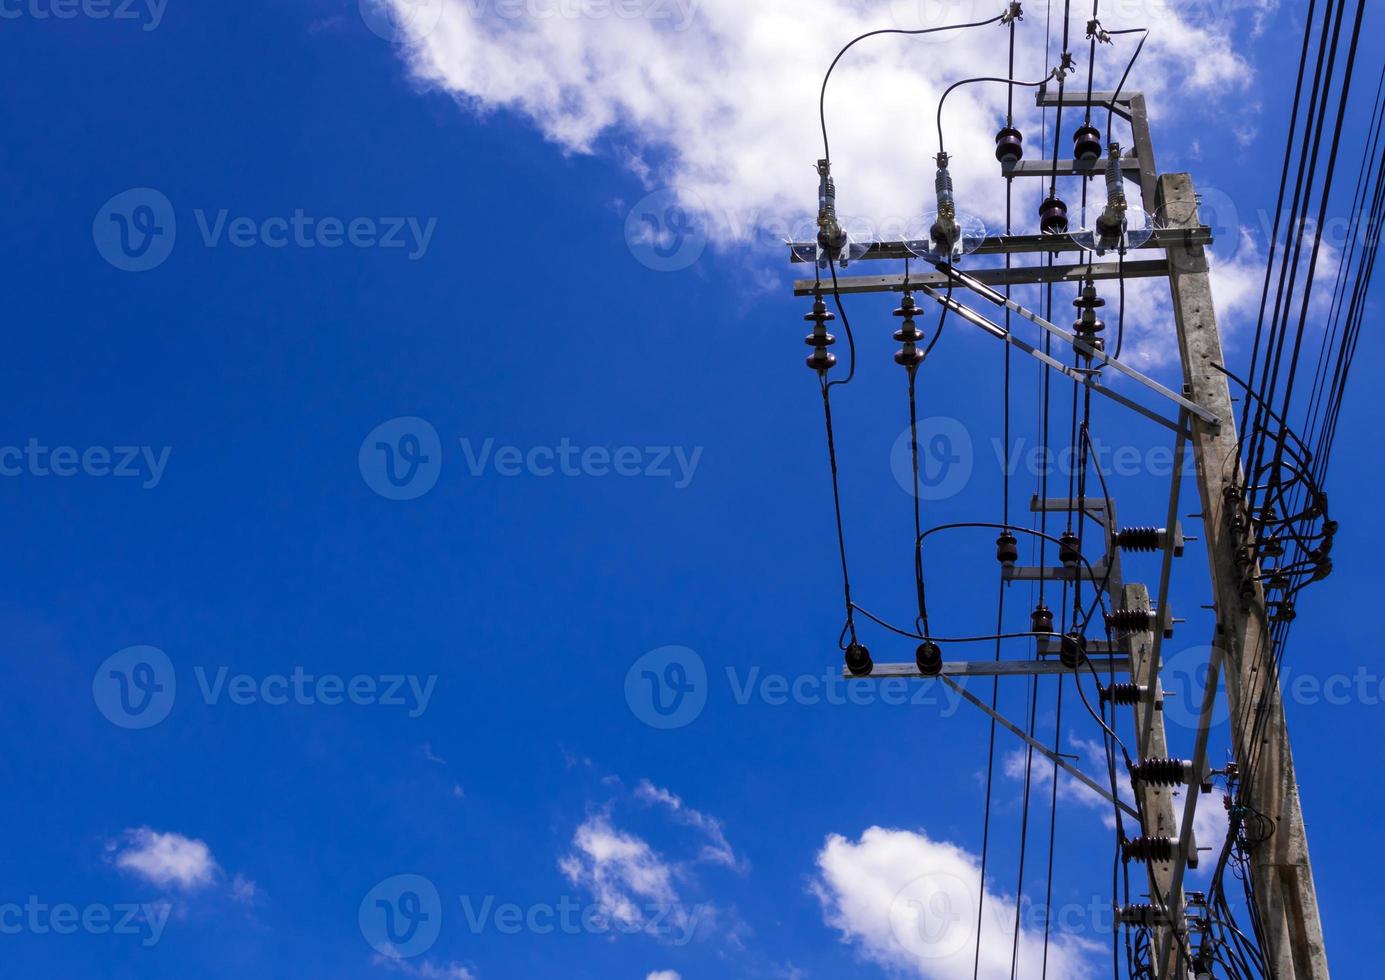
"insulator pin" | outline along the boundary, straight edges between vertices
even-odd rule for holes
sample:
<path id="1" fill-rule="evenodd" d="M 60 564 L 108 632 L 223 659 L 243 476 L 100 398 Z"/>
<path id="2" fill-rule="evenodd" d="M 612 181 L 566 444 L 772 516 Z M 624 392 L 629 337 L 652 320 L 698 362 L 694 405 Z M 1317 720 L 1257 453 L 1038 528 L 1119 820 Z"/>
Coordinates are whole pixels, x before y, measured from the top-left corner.
<path id="1" fill-rule="evenodd" d="M 1078 339 L 1098 350 L 1104 349 L 1104 343 L 1097 335 L 1105 330 L 1105 322 L 1097 316 L 1097 310 L 1106 305 L 1105 301 L 1099 297 L 1094 282 L 1088 281 L 1084 286 L 1078 298 L 1073 301 L 1073 305 L 1079 309 L 1079 316 L 1074 325 L 1074 331 Z"/>
<path id="2" fill-rule="evenodd" d="M 1063 234 L 1067 232 L 1069 224 L 1068 219 L 1068 206 L 1060 199 L 1053 195 L 1041 203 L 1039 210 L 1041 232 L 1048 234 Z"/>
<path id="3" fill-rule="evenodd" d="M 1135 553 L 1154 553 L 1164 548 L 1170 534 L 1167 529 L 1144 526 L 1123 528 L 1116 536 L 1116 543 L 1122 550 Z M 1174 555 L 1181 558 L 1184 548 L 1181 535 L 1174 538 Z"/>
<path id="4" fill-rule="evenodd" d="M 1106 614 L 1105 618 L 1108 626 L 1114 631 L 1124 633 L 1156 632 L 1163 628 L 1166 638 L 1172 638 L 1172 624 L 1162 625 L 1159 613 L 1151 609 L 1115 609 Z"/>
<path id="5" fill-rule="evenodd" d="M 1143 703 L 1148 697 L 1148 686 L 1132 683 L 1117 683 L 1100 689 L 1099 695 L 1102 702 L 1126 707 L 1133 706 Z"/>
<path id="6" fill-rule="evenodd" d="M 853 642 L 849 646 L 845 654 L 845 660 L 847 668 L 852 675 L 858 677 L 869 676 L 873 670 L 873 661 L 867 647 L 861 644 Z"/>
<path id="7" fill-rule="evenodd" d="M 1093 127 L 1088 125 L 1079 128 L 1074 134 L 1074 159 L 1084 163 L 1092 163 L 1101 157 L 1103 148 L 1101 132 Z"/>
<path id="8" fill-rule="evenodd" d="M 805 343 L 815 349 L 806 360 L 807 367 L 824 374 L 836 364 L 836 357 L 826 349 L 836 343 L 836 337 L 827 331 L 826 324 L 836 319 L 835 314 L 830 311 L 820 293 L 815 300 L 812 312 L 804 315 L 804 320 L 813 323 L 813 332 L 805 338 Z"/>
<path id="9" fill-rule="evenodd" d="M 997 539 L 997 560 L 1005 567 L 1012 567 L 1018 562 L 1019 556 L 1018 540 L 1014 534 L 1008 531 L 1003 531 Z"/>
<path id="10" fill-rule="evenodd" d="M 1135 839 L 1123 841 L 1121 845 L 1123 859 L 1127 862 L 1154 863 L 1170 863 L 1174 858 L 1177 842 L 1171 837 L 1140 837 Z"/>
<path id="11" fill-rule="evenodd" d="M 1123 925 L 1136 925 L 1153 927 L 1167 922 L 1168 918 L 1167 912 L 1164 907 L 1146 903 L 1141 903 L 1117 908 L 1117 921 Z"/>
<path id="12" fill-rule="evenodd" d="M 1068 567 L 1076 567 L 1082 560 L 1079 538 L 1071 530 L 1067 530 L 1059 537 L 1059 558 L 1061 563 Z"/>
<path id="13" fill-rule="evenodd" d="M 1012 167 L 1022 159 L 1024 154 L 1022 133 L 1013 127 L 1005 127 L 998 132 L 995 139 L 996 145 L 995 155 L 1003 167 Z"/>
<path id="14" fill-rule="evenodd" d="M 1130 768 L 1131 783 L 1143 783 L 1156 786 L 1175 786 L 1189 783 L 1193 763 L 1185 760 L 1152 758 L 1140 761 Z"/>
<path id="15" fill-rule="evenodd" d="M 915 346 L 926 337 L 917 327 L 914 317 L 920 312 L 912 293 L 905 293 L 900 307 L 894 311 L 894 315 L 903 319 L 900 329 L 893 334 L 894 339 L 904 345 L 893 355 L 896 363 L 907 368 L 914 368 L 923 361 L 926 355 Z"/>
<path id="16" fill-rule="evenodd" d="M 1032 631 L 1037 634 L 1053 634 L 1054 622 L 1054 616 L 1052 610 L 1041 601 L 1031 615 Z"/>
<path id="17" fill-rule="evenodd" d="M 940 675 L 942 671 L 943 661 L 941 649 L 937 644 L 931 641 L 926 641 L 917 647 L 916 654 L 916 665 L 923 676 L 933 677 Z"/>

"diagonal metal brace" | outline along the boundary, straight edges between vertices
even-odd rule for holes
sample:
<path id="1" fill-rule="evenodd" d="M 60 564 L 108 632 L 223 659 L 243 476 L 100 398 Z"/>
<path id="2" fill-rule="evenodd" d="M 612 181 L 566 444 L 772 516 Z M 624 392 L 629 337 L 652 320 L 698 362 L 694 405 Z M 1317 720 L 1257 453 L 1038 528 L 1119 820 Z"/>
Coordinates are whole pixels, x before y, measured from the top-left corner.
<path id="1" fill-rule="evenodd" d="M 1134 400 L 1101 384 L 1094 376 L 1095 372 L 1085 372 L 1065 364 L 988 319 L 934 288 L 920 283 L 918 288 L 956 315 L 1026 353 L 1067 377 L 1117 402 L 1176 433 L 1182 434 L 1186 432 L 1186 424 L 1176 423 Z M 1179 414 L 1181 420 L 1187 412 Z"/>
<path id="2" fill-rule="evenodd" d="M 1079 352 L 1113 368 L 1193 414 L 1209 425 L 1220 428 L 1221 421 L 1215 414 L 1144 375 L 1140 372 L 1096 349 L 1079 338 L 1029 310 L 973 277 L 945 263 L 934 263 L 938 271 L 948 275 L 955 283 L 963 285 L 995 305 L 1008 309 L 1075 347 Z"/>
<path id="3" fill-rule="evenodd" d="M 948 676 L 944 675 L 942 679 L 959 694 L 976 706 L 1090 789 L 1120 808 L 1136 821 L 1140 819 L 1138 812 L 1126 803 L 1113 797 L 1109 790 L 1066 761 L 1063 757 L 1028 735 L 998 712 L 992 709 Z"/>

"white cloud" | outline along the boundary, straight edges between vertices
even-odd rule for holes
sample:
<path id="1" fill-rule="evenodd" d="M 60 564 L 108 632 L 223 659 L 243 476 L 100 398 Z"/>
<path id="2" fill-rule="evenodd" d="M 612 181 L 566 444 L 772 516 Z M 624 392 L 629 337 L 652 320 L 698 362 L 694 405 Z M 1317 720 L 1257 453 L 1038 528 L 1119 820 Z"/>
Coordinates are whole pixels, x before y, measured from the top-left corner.
<path id="1" fill-rule="evenodd" d="M 649 973 L 645 980 L 682 980 L 681 976 L 678 972 L 671 970 L 662 970 Z"/>
<path id="2" fill-rule="evenodd" d="M 642 838 L 615 829 L 605 815 L 594 815 L 579 826 L 574 836 L 571 852 L 560 861 L 560 868 L 573 886 L 588 888 L 602 911 L 621 923 L 637 927 L 645 921 L 649 905 L 669 906 L 677 902 L 678 896 L 673 883 L 673 869 Z"/>
<path id="3" fill-rule="evenodd" d="M 175 833 L 161 833 L 146 827 L 126 831 L 122 842 L 113 842 L 107 849 L 114 854 L 114 862 L 117 867 L 135 874 L 161 887 L 173 887 L 188 891 L 199 889 L 212 884 L 220 874 L 220 868 L 206 843 Z"/>
<path id="4" fill-rule="evenodd" d="M 572 886 L 590 892 L 595 907 L 618 926 L 616 932 L 640 932 L 683 947 L 695 937 L 700 926 L 713 927 L 719 913 L 712 904 L 687 904 L 682 900 L 675 884 L 680 872 L 640 837 L 615 828 L 605 812 L 591 816 L 576 829 L 570 852 L 559 860 L 559 867 Z"/>
<path id="5" fill-rule="evenodd" d="M 228 877 L 205 842 L 172 832 L 160 832 L 147 827 L 126 830 L 121 837 L 106 844 L 106 857 L 118 869 L 137 876 L 154 885 L 187 893 L 200 892 L 214 886 L 224 886 L 224 895 L 238 904 L 252 907 L 261 895 L 254 881 L 238 873 Z"/>
<path id="6" fill-rule="evenodd" d="M 478 0 L 443 0 L 440 22 L 408 40 L 408 58 L 416 77 L 453 95 L 477 114 L 503 108 L 526 117 L 548 138 L 569 152 L 608 151 L 638 177 L 672 187 L 694 211 L 713 211 L 726 230 L 748 229 L 758 214 L 810 220 L 816 205 L 812 162 L 822 155 L 816 103 L 822 74 L 844 42 L 869 29 L 985 19 L 1006 8 L 1001 0 L 956 4 L 940 14 L 937 2 L 920 11 L 917 0 L 865 6 L 844 0 L 810 4 L 746 4 L 739 0 L 677 0 L 647 5 L 648 17 L 598 16 L 586 8 L 609 9 L 618 5 L 572 2 L 563 6 L 586 14 L 507 18 Z M 993 26 L 924 38 L 881 36 L 854 47 L 835 72 L 828 96 L 828 118 L 844 211 L 877 221 L 912 217 L 924 208 L 937 147 L 932 115 L 945 86 L 980 70 L 1003 75 L 1006 29 Z M 1169 4 L 1162 4 L 1155 31 L 1129 84 L 1160 96 L 1208 96 L 1243 89 L 1252 73 L 1229 39 L 1238 22 L 1214 18 L 1195 26 Z M 1003 183 L 997 178 L 991 137 L 1004 112 L 1005 86 L 979 83 L 957 91 L 947 103 L 945 125 L 963 199 L 993 218 L 1003 211 Z M 1032 16 L 1019 26 L 1021 77 L 1045 75 L 1042 19 Z M 1134 44 L 1123 39 L 1101 49 L 1096 83 L 1114 85 Z M 1126 3 L 1104 15 L 1105 27 L 1118 28 L 1150 22 L 1150 12 Z M 1030 96 L 1018 98 L 1031 147 L 1040 135 Z M 1083 38 L 1086 13 L 1073 17 L 1073 37 Z M 392 0 L 402 11 L 410 0 Z"/>
<path id="7" fill-rule="evenodd" d="M 686 805 L 681 798 L 667 790 L 655 786 L 647 780 L 642 780 L 634 791 L 636 798 L 648 804 L 662 805 L 670 811 L 679 822 L 696 829 L 706 836 L 708 842 L 703 848 L 700 856 L 702 860 L 740 870 L 745 870 L 744 864 L 738 859 L 725 835 L 720 821 Z"/>
<path id="8" fill-rule="evenodd" d="M 648 188 L 664 187 L 709 230 L 714 248 L 812 236 L 817 184 L 812 165 L 823 154 L 817 99 L 824 71 L 847 39 L 876 28 L 933 26 L 987 19 L 1006 9 L 1003 0 L 782 3 L 748 4 L 741 0 L 647 0 L 638 16 L 616 14 L 630 5 L 583 0 L 525 6 L 480 0 L 437 0 L 439 17 L 413 18 L 401 45 L 416 80 L 445 92 L 478 116 L 501 110 L 522 116 L 567 153 L 604 153 Z M 993 26 L 923 37 L 883 36 L 864 41 L 849 51 L 832 77 L 826 107 L 841 214 L 866 237 L 903 237 L 932 205 L 937 103 L 946 85 L 973 74 L 1005 74 L 1006 29 Z M 1231 0 L 1182 8 L 1163 0 L 1146 0 L 1101 11 L 1106 29 L 1151 26 L 1155 29 L 1127 85 L 1147 92 L 1152 113 L 1173 116 L 1180 105 L 1206 106 L 1246 88 L 1254 75 L 1234 40 L 1274 11 L 1275 0 Z M 1005 115 L 1006 86 L 984 83 L 959 88 L 947 101 L 943 125 L 961 207 L 999 228 L 1005 212 L 1004 186 L 993 157 L 993 134 Z M 1167 290 L 1136 283 L 1127 325 L 1129 350 L 1147 368 L 1176 361 Z M 1034 11 L 1018 27 L 1017 76 L 1037 80 L 1053 65 L 1043 51 L 1045 19 Z M 1137 39 L 1127 35 L 1099 48 L 1095 85 L 1114 88 Z M 1034 157 L 1042 132 L 1031 89 L 1016 93 L 1017 122 Z M 1085 12 L 1074 15 L 1070 30 L 1080 83 L 1085 81 Z M 1217 285 L 1229 305 L 1249 296 L 1242 283 L 1249 267 L 1228 269 L 1231 286 Z M 1027 230 L 1038 220 L 1026 195 L 1017 230 Z M 747 263 L 747 278 L 762 289 L 764 268 Z M 389 0 L 404 17 L 414 0 Z M 781 252 L 764 250 L 763 261 L 777 263 Z"/>
<path id="9" fill-rule="evenodd" d="M 970 980 L 977 947 L 977 907 L 982 885 L 979 863 L 974 856 L 953 844 L 935 841 L 922 833 L 871 827 L 855 842 L 838 835 L 829 836 L 817 859 L 818 875 L 813 887 L 822 904 L 825 920 L 867 960 L 888 969 L 929 980 Z M 1013 897 L 987 891 L 980 935 L 980 976 L 1009 976 L 1016 910 Z M 1060 933 L 1049 938 L 1048 973 L 1078 980 L 1096 975 L 1088 954 L 1096 951 L 1095 944 Z M 1039 978 L 1043 959 L 1043 935 L 1024 914 L 1020 922 L 1017 978 Z"/>

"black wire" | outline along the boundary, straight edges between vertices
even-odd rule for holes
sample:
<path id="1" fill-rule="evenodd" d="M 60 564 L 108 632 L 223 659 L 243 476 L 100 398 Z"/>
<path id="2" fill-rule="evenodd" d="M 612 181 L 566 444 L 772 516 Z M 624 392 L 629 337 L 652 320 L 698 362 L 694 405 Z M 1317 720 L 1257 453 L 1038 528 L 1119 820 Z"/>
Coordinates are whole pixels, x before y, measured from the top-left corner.
<path id="1" fill-rule="evenodd" d="M 968 24 L 948 25 L 932 28 L 908 30 L 904 29 L 883 29 L 871 31 L 854 38 L 843 47 L 832 62 L 824 77 L 820 94 L 820 119 L 824 148 L 824 159 L 830 163 L 831 157 L 825 115 L 825 99 L 828 83 L 837 65 L 845 54 L 858 43 L 872 37 L 888 35 L 918 36 L 952 30 L 958 30 L 984 26 L 999 22 L 1006 15 L 1003 13 L 992 18 Z"/>
<path id="2" fill-rule="evenodd" d="M 1013 99 L 1013 88 L 1018 87 L 1040 87 L 1052 78 L 1052 74 L 1036 82 L 1023 82 L 1008 78 L 988 76 L 981 76 L 964 79 L 953 84 L 946 89 L 940 99 L 937 114 L 937 126 L 940 153 L 945 150 L 942 121 L 942 115 L 947 97 L 956 89 L 965 85 L 982 82 L 1007 83 L 1012 94 L 1009 98 Z"/>

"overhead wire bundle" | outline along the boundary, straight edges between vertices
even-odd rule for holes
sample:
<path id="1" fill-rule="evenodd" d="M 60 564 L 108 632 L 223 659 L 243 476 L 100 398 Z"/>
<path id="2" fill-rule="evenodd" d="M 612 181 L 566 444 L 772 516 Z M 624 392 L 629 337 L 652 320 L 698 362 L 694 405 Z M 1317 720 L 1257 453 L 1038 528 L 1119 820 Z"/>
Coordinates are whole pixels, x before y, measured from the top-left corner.
<path id="1" fill-rule="evenodd" d="M 1275 836 L 1274 821 L 1250 805 L 1256 781 L 1280 777 L 1265 769 L 1264 734 L 1274 702 L 1301 591 L 1332 574 L 1332 550 L 1338 526 L 1328 512 L 1327 479 L 1350 374 L 1364 320 L 1385 209 L 1385 168 L 1382 164 L 1385 70 L 1376 84 L 1354 186 L 1345 211 L 1347 234 L 1340 244 L 1327 239 L 1334 218 L 1343 215 L 1342 174 L 1348 162 L 1343 147 L 1348 118 L 1365 116 L 1357 107 L 1362 95 L 1357 76 L 1366 0 L 1310 0 L 1253 345 L 1244 379 L 1224 368 L 1244 396 L 1240 432 L 1242 481 L 1232 500 L 1233 528 L 1243 545 L 1246 598 L 1263 594 L 1269 614 L 1264 641 L 1245 654 L 1254 660 L 1252 690 L 1243 693 L 1240 722 L 1248 751 L 1231 789 L 1231 826 L 1209 889 L 1209 905 L 1229 913 L 1225 892 L 1228 874 L 1241 879 L 1256 941 L 1263 938 L 1263 920 L 1251 868 L 1255 853 Z M 1234 930 L 1227 942 L 1238 951 L 1241 963 L 1264 969 L 1265 961 L 1249 936 Z M 1322 272 L 1337 264 L 1329 285 Z"/>

